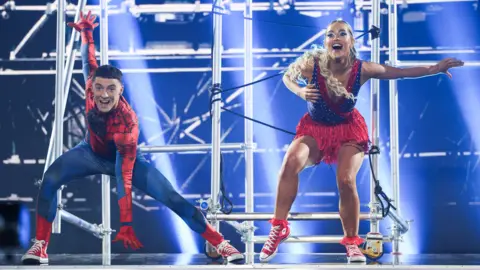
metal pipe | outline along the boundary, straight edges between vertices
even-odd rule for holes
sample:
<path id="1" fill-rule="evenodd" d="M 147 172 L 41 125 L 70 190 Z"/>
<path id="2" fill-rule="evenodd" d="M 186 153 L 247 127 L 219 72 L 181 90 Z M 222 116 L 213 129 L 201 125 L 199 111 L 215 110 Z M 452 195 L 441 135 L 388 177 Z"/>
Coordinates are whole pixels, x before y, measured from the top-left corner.
<path id="1" fill-rule="evenodd" d="M 245 158 L 245 212 L 254 212 L 254 189 L 253 174 L 254 170 L 253 153 L 253 122 L 245 118 L 244 123 L 244 140 L 246 147 L 244 156 Z M 244 74 L 244 83 L 247 84 L 253 82 L 253 33 L 252 20 L 244 20 L 244 65 L 245 69 Z M 253 84 L 244 88 L 244 115 L 253 119 Z M 245 245 L 246 264 L 254 264 L 254 243 L 248 240 Z M 253 18 L 252 4 L 252 0 L 245 0 L 244 11 L 244 17 L 249 18 Z M 254 236 L 254 232 L 250 230 L 246 237 L 251 240 Z M 249 221 L 247 226 L 254 226 L 253 221 Z"/>
<path id="2" fill-rule="evenodd" d="M 371 139 L 374 145 L 379 146 L 379 119 L 380 97 L 379 95 L 380 83 L 378 79 L 371 79 L 371 91 L 370 95 L 371 105 Z M 380 0 L 372 0 L 372 10 L 371 14 L 372 24 L 380 28 Z M 380 63 L 380 37 L 375 39 L 371 40 L 371 61 L 375 63 Z M 373 214 L 377 214 L 379 210 L 377 206 L 378 202 L 374 192 L 375 185 L 372 179 L 370 182 L 370 190 L 371 212 Z M 379 176 L 378 163 L 378 155 L 372 155 L 372 165 L 373 169 L 371 173 L 371 178 L 373 178 L 373 174 L 377 177 Z M 370 226 L 370 232 L 379 233 L 379 224 L 377 220 L 372 220 Z"/>
<path id="3" fill-rule="evenodd" d="M 199 68 L 151 68 L 129 69 L 122 69 L 122 73 L 138 73 L 136 74 L 145 73 L 161 73 L 196 72 L 208 72 L 213 69 L 206 67 L 201 67 Z M 16 76 L 39 75 L 55 75 L 57 71 L 53 70 L 19 70 L 5 69 L 0 71 L 0 76 Z M 436 65 L 439 62 L 425 61 L 397 61 L 397 67 L 420 66 Z M 281 71 L 286 69 L 286 66 L 281 66 L 275 67 L 267 66 L 265 67 L 254 67 L 253 70 L 256 71 Z M 244 67 L 223 67 L 222 72 L 244 71 Z M 480 67 L 480 61 L 465 61 L 465 67 Z M 73 71 L 73 74 L 81 74 L 83 70 L 77 69 Z"/>
<path id="4" fill-rule="evenodd" d="M 212 71 L 211 68 L 206 67 L 204 68 L 151 68 L 129 69 L 122 69 L 122 73 L 126 74 L 127 73 L 167 73 L 190 72 L 203 72 L 201 73 Z M 54 75 L 56 70 L 15 70 L 7 69 L 5 70 L 0 70 L 0 76 L 15 76 L 22 75 L 20 76 L 31 75 Z M 280 71 L 285 69 L 287 67 L 273 67 L 258 67 L 253 69 L 259 71 Z M 225 70 L 221 70 L 230 72 L 235 71 L 244 71 L 244 67 L 226 67 Z M 83 72 L 80 70 L 74 70 L 73 73 L 76 74 L 80 74 Z"/>
<path id="5" fill-rule="evenodd" d="M 315 236 L 291 236 L 284 242 L 291 243 L 327 243 L 336 244 L 340 243 L 343 238 L 343 236 L 338 236 L 334 235 L 330 236 L 317 235 L 317 236 L 313 235 Z M 268 236 L 255 236 L 253 240 L 254 243 L 264 243 L 268 238 Z M 384 237 L 383 241 L 386 242 L 391 242 L 391 238 L 389 237 Z M 365 238 L 365 235 L 360 237 Z"/>
<path id="6" fill-rule="evenodd" d="M 66 54 L 67 56 L 66 71 L 63 78 L 63 89 L 64 97 L 62 105 L 62 122 L 65 112 L 65 110 L 68 99 L 68 94 L 70 86 L 73 70 L 75 59 L 75 54 L 76 50 L 74 50 L 73 46 L 74 42 L 79 38 L 80 34 L 76 31 L 72 31 L 72 34 L 70 38 L 68 46 L 69 50 Z M 47 155 L 44 169 L 44 173 L 53 162 L 52 157 L 53 150 L 54 138 L 56 134 L 56 126 L 55 122 L 56 120 L 55 118 L 49 142 L 49 147 L 47 151 Z M 84 7 L 86 4 L 86 0 L 79 0 L 79 7 Z M 80 14 L 81 9 L 77 9 L 77 13 L 75 17 L 75 21 L 78 21 Z"/>
<path id="7" fill-rule="evenodd" d="M 57 54 L 58 56 L 56 60 L 56 73 L 55 96 L 55 118 L 54 127 L 55 131 L 54 148 L 53 160 L 61 156 L 63 152 L 63 109 L 62 107 L 64 100 L 63 82 L 64 76 L 65 54 L 65 1 L 62 0 L 58 2 L 57 18 L 56 45 Z M 52 226 L 52 233 L 57 234 L 61 232 L 61 218 L 59 215 L 59 210 L 57 210 L 57 214 Z M 61 189 L 59 189 L 56 194 L 59 207 L 56 209 L 61 209 L 62 197 Z"/>
<path id="8" fill-rule="evenodd" d="M 61 219 L 88 232 L 92 233 L 95 237 L 102 239 L 102 230 L 99 225 L 93 224 L 92 224 L 74 215 L 64 210 L 59 211 L 59 213 L 61 217 Z"/>
<path id="9" fill-rule="evenodd" d="M 220 101 L 216 101 L 212 107 L 212 127 L 211 164 L 211 195 L 210 199 L 211 207 L 208 212 L 215 212 L 219 207 L 220 178 L 221 138 L 221 114 Z M 213 33 L 214 31 L 212 54 L 212 89 L 219 87 L 221 87 L 222 57 L 222 15 L 215 13 L 213 16 Z M 218 231 L 220 231 L 220 223 L 214 220 L 210 220 L 212 226 Z M 206 247 L 207 254 L 215 252 L 211 245 L 207 244 Z M 216 99 L 221 100 L 221 94 L 219 93 L 212 94 L 212 100 Z M 214 0 L 214 6 L 218 0 Z"/>
<path id="10" fill-rule="evenodd" d="M 273 217 L 273 213 L 260 213 L 248 212 L 246 213 L 217 214 L 207 214 L 207 219 L 211 219 L 224 221 L 243 220 L 260 220 L 264 221 L 269 220 Z M 289 213 L 287 219 L 290 220 L 335 220 L 340 219 L 339 213 Z M 360 220 L 382 220 L 382 214 L 361 213 L 360 216 Z"/>
<path id="11" fill-rule="evenodd" d="M 138 149 L 145 153 L 158 153 L 179 152 L 183 152 L 204 151 L 208 151 L 208 152 L 212 151 L 212 144 L 173 144 L 175 145 L 152 146 L 139 146 Z M 245 143 L 225 143 L 220 145 L 220 151 L 240 150 L 245 149 Z"/>
<path id="12" fill-rule="evenodd" d="M 63 116 L 65 111 L 65 110 L 72 77 L 72 73 L 76 57 L 77 49 L 74 45 L 80 38 L 80 33 L 77 31 L 72 30 L 72 31 L 67 48 L 68 48 L 66 66 L 66 71 L 64 79 L 64 87 L 65 99 L 63 107 Z M 87 0 L 78 0 L 78 8 L 75 15 L 74 21 L 77 22 L 80 18 L 80 13 L 86 5 Z"/>
<path id="13" fill-rule="evenodd" d="M 399 234 L 403 234 L 407 232 L 409 230 L 409 226 L 408 222 L 402 219 L 397 211 L 398 210 L 390 209 L 388 216 L 394 221 L 396 229 L 397 230 Z M 399 252 L 399 251 L 392 250 L 392 253 Z"/>
<path id="14" fill-rule="evenodd" d="M 111 219 L 110 208 L 111 210 L 110 201 L 110 177 L 107 175 L 102 175 L 102 186 L 101 190 L 102 198 L 102 227 L 103 231 L 102 244 L 102 265 L 111 265 Z"/>
<path id="15" fill-rule="evenodd" d="M 64 96 L 63 97 L 61 117 L 63 124 L 63 120 L 65 113 L 65 109 L 67 104 L 69 91 L 71 82 L 72 72 L 74 66 L 75 58 L 75 54 L 76 50 L 73 49 L 73 45 L 75 40 L 79 39 L 79 33 L 76 31 L 72 31 L 72 34 L 70 38 L 68 49 L 70 49 L 66 52 L 67 58 L 66 65 L 62 83 Z M 53 150 L 54 148 L 54 139 L 57 134 L 56 132 L 57 124 L 56 126 L 57 117 L 54 120 L 52 131 L 50 136 L 49 145 L 47 152 L 46 163 L 45 161 L 44 173 L 53 162 L 54 160 Z M 79 0 L 79 7 L 84 7 L 86 4 L 86 0 Z M 75 21 L 78 21 L 80 14 L 81 9 L 78 9 L 76 14 Z M 60 198 L 63 187 L 58 191 L 59 196 Z"/>
<path id="16" fill-rule="evenodd" d="M 212 163 L 211 168 L 212 172 L 211 199 L 214 204 L 217 204 L 218 199 L 220 175 L 220 156 L 221 134 L 220 123 L 221 116 L 220 101 L 213 103 L 212 128 L 212 147 L 211 145 Z M 213 87 L 221 87 L 221 79 L 222 65 L 221 61 L 222 47 L 222 15 L 218 14 L 214 14 L 213 19 L 214 37 L 212 73 L 212 81 Z M 213 95 L 213 99 L 221 99 L 221 94 L 219 93 Z"/>
<path id="17" fill-rule="evenodd" d="M 144 49 L 132 52 L 128 51 L 109 50 L 109 59 L 116 60 L 191 60 L 210 59 L 210 49 L 201 49 L 195 50 L 190 48 L 180 49 L 171 49 L 167 48 L 163 49 L 154 49 L 144 48 Z M 308 46 L 313 41 L 317 39 L 325 33 L 324 29 L 307 40 L 299 47 L 285 49 L 273 48 L 264 48 L 260 47 L 252 49 L 255 58 L 295 58 L 303 54 Z M 399 47 L 397 52 L 408 55 L 417 54 L 421 55 L 428 54 L 474 54 L 478 53 L 477 47 L 468 47 L 460 49 L 453 47 Z M 56 52 L 42 52 L 42 57 L 21 57 L 15 59 L 18 61 L 53 61 L 56 56 Z M 244 58 L 244 50 L 232 48 L 223 51 L 222 56 L 223 59 L 232 58 Z M 371 52 L 371 48 L 362 48 L 357 48 L 357 52 L 367 55 Z M 380 48 L 380 52 L 384 53 L 388 52 L 388 48 Z"/>
<path id="18" fill-rule="evenodd" d="M 102 175 L 102 227 L 104 231 L 103 233 L 102 250 L 102 265 L 111 265 L 111 221 L 110 212 L 111 208 L 110 203 L 110 176 L 106 175 Z M 100 10 L 101 8 L 100 17 L 100 65 L 106 65 L 109 63 L 108 54 L 109 45 L 108 42 L 108 0 L 100 0 Z"/>
<path id="19" fill-rule="evenodd" d="M 399 202 L 400 198 L 399 191 L 399 151 L 398 128 L 398 95 L 397 80 L 390 80 L 389 83 L 390 129 L 390 154 L 391 178 L 393 198 L 392 204 L 397 208 L 396 213 L 400 214 Z M 390 0 L 388 8 L 389 10 L 388 16 L 389 34 L 389 64 L 395 66 L 397 63 L 398 58 L 397 53 L 397 5 L 395 5 L 394 0 Z M 400 250 L 400 239 L 397 237 L 400 224 L 394 224 L 392 230 L 393 239 L 392 246 L 392 253 L 398 254 Z"/>
<path id="20" fill-rule="evenodd" d="M 44 14 L 40 17 L 40 18 L 27 33 L 14 50 L 10 52 L 10 60 L 12 60 L 16 58 L 16 56 L 19 52 L 25 45 L 32 36 L 36 34 L 39 29 L 44 25 L 47 20 L 49 16 L 50 15 Z"/>
<path id="21" fill-rule="evenodd" d="M 149 14 L 172 13 L 203 13 L 211 11 L 211 4 L 185 4 L 163 4 L 141 5 L 136 5 L 130 8 L 129 12 L 136 14 Z M 344 7 L 344 0 L 338 0 L 336 1 L 316 1 L 312 2 L 306 1 L 295 1 L 295 9 L 298 10 L 342 10 Z M 439 3 L 462 2 L 474 2 L 478 0 L 408 0 L 408 4 L 422 4 Z M 47 11 L 47 6 L 45 5 L 15 5 L 15 11 Z M 271 1 L 253 3 L 252 8 L 253 11 L 270 11 Z M 357 0 L 355 5 L 359 8 L 370 9 L 371 5 L 371 1 L 365 1 Z M 231 11 L 243 11 L 243 3 L 232 3 L 231 7 Z M 85 11 L 93 10 L 92 14 L 98 14 L 100 11 L 98 7 L 90 5 L 86 7 Z M 125 10 L 120 8 L 109 10 L 109 14 L 118 14 L 125 13 Z M 67 15 L 73 15 L 74 6 L 70 5 L 67 10 Z M 281 8 L 276 2 L 273 9 L 280 10 Z M 404 3 L 404 0 L 396 0 L 397 5 Z M 0 11 L 6 10 L 5 6 L 0 6 Z"/>

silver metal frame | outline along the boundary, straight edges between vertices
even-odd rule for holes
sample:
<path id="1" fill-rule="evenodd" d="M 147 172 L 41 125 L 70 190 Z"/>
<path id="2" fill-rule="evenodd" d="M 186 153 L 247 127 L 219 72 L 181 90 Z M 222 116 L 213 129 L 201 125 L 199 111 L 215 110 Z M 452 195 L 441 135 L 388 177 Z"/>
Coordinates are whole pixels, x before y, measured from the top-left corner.
<path id="1" fill-rule="evenodd" d="M 393 192 L 392 201 L 393 206 L 396 208 L 396 213 L 400 214 L 399 202 L 400 198 L 399 191 L 399 152 L 398 129 L 398 97 L 397 80 L 389 80 L 389 100 L 390 122 L 390 134 L 392 134 L 390 138 L 390 157 L 392 192 Z M 393 0 L 390 0 L 388 4 L 388 13 L 389 37 L 388 35 L 389 43 L 389 64 L 396 65 L 398 60 L 397 51 L 397 23 L 398 19 L 397 6 Z M 398 254 L 400 251 L 400 229 L 398 223 L 394 222 L 392 229 L 392 254 Z"/>
<path id="2" fill-rule="evenodd" d="M 244 124 L 245 128 L 244 133 L 244 139 L 246 147 L 244 156 L 245 158 L 245 212 L 254 212 L 254 183 L 253 178 L 254 174 L 253 149 L 254 142 L 253 133 L 253 122 L 249 120 L 245 119 Z M 253 24 L 252 20 L 244 20 L 244 65 L 245 69 L 244 74 L 244 83 L 246 84 L 250 83 L 254 80 L 253 75 Z M 244 88 L 244 115 L 253 119 L 253 84 Z M 248 240 L 253 240 L 254 235 L 252 230 L 248 230 L 245 243 L 246 263 L 249 264 L 253 264 L 254 260 L 254 242 Z M 244 17 L 249 18 L 253 18 L 253 4 L 252 0 L 245 0 L 244 11 Z M 247 221 L 246 225 L 253 228 L 254 226 L 254 221 Z"/>
<path id="3" fill-rule="evenodd" d="M 370 83 L 371 89 L 370 97 L 371 105 L 371 139 L 373 144 L 377 146 L 379 145 L 379 125 L 380 117 L 379 119 L 380 99 L 380 83 L 378 79 L 372 79 Z M 372 0 L 371 24 L 380 28 L 380 0 Z M 380 37 L 371 41 L 371 61 L 375 63 L 380 63 Z M 379 206 L 374 191 L 375 186 L 373 181 L 370 181 L 370 210 L 371 214 L 375 214 L 379 212 Z M 378 178 L 378 155 L 372 155 L 372 172 L 370 176 L 372 179 L 374 173 Z M 370 224 L 370 232 L 375 233 L 379 233 L 379 224 L 375 219 Z"/>
<path id="4" fill-rule="evenodd" d="M 147 153 L 170 152 L 201 152 L 209 151 L 212 156 L 211 196 L 209 202 L 207 217 L 215 227 L 219 228 L 219 221 L 224 221 L 236 228 L 246 245 L 247 264 L 253 264 L 254 243 L 264 242 L 268 236 L 255 236 L 253 220 L 267 220 L 271 218 L 272 213 L 254 213 L 253 202 L 253 151 L 256 145 L 253 141 L 253 125 L 251 121 L 245 120 L 245 135 L 243 143 L 221 144 L 220 120 L 221 116 L 220 102 L 216 102 L 213 107 L 212 126 L 212 145 L 179 145 L 157 146 L 140 146 L 141 150 Z M 236 213 L 225 215 L 219 212 L 220 164 L 220 152 L 230 150 L 243 150 L 245 154 L 245 187 L 246 213 Z M 110 265 L 111 261 L 110 194 L 110 180 L 108 176 L 102 176 L 102 225 L 91 224 L 61 209 L 61 189 L 58 193 L 60 197 L 58 219 L 55 223 L 54 232 L 60 233 L 60 220 L 62 219 L 92 233 L 103 240 L 103 265 Z M 73 69 L 72 60 L 67 61 L 66 70 L 64 70 L 65 60 L 65 16 L 64 12 L 58 12 L 57 44 L 56 99 L 55 120 L 63 120 L 65 99 L 68 93 L 67 82 L 71 77 Z M 222 54 L 222 15 L 214 13 L 215 42 L 213 50 L 213 56 L 212 81 L 213 85 L 221 86 L 221 72 L 226 70 L 221 66 Z M 244 45 L 244 80 L 247 84 L 253 80 L 253 70 L 252 25 L 250 20 L 245 20 Z M 87 9 L 100 11 L 101 29 L 101 64 L 108 64 L 108 15 L 114 13 L 109 11 L 106 0 L 101 0 L 100 7 L 91 7 Z M 379 81 L 375 79 L 372 83 L 371 95 L 372 103 L 372 125 L 371 136 L 374 144 L 379 145 Z M 387 241 L 394 241 L 394 251 L 398 252 L 399 237 L 408 230 L 408 223 L 401 218 L 398 211 L 390 211 L 389 216 L 395 223 L 394 233 L 390 236 L 383 239 Z M 49 148 L 49 154 L 52 158 L 47 158 L 46 167 L 61 154 L 63 143 L 61 139 L 63 135 L 63 121 L 58 121 L 54 126 L 52 139 L 55 143 L 55 148 Z M 371 222 L 370 232 L 379 232 L 378 223 L 381 217 L 373 190 L 375 186 L 371 185 L 371 212 L 361 214 L 360 218 Z M 340 219 L 339 213 L 290 213 L 289 220 L 319 220 Z M 292 236 L 288 242 L 337 243 L 341 240 L 342 236 L 312 236 L 302 237 Z M 252 86 L 244 88 L 245 116 L 253 116 L 253 99 Z M 398 162 L 396 162 L 391 174 L 394 187 L 394 205 L 398 208 L 399 204 L 398 175 Z M 238 4 L 245 16 L 252 17 L 255 10 L 262 3 L 252 3 L 252 0 L 246 0 L 245 4 Z M 394 140 L 392 159 L 398 160 L 398 135 L 397 120 L 394 119 L 391 129 Z M 372 24 L 380 26 L 380 0 L 373 0 L 371 4 L 372 10 Z M 398 66 L 403 63 L 396 60 L 396 39 L 395 34 L 390 34 L 390 60 Z M 373 62 L 380 62 L 379 40 L 375 39 L 372 44 L 371 54 Z M 178 11 L 156 9 L 149 7 L 150 12 L 182 12 Z M 68 55 L 69 59 L 75 59 L 75 52 L 70 45 Z M 374 157 L 374 171 L 378 176 L 378 158 Z M 396 97 L 396 85 L 390 85 L 390 94 Z M 64 1 L 60 1 L 58 7 L 59 11 L 65 10 Z M 84 0 L 76 11 L 77 17 L 80 9 L 86 4 Z M 395 108 L 397 100 L 393 99 L 390 107 Z M 390 28 L 396 34 L 396 22 Z M 390 12 L 390 22 L 395 15 L 395 12 Z M 69 14 L 72 10 L 70 5 L 65 13 Z M 418 62 L 405 62 L 404 64 L 414 65 Z M 17 10 L 31 10 L 27 8 L 17 7 Z M 72 36 L 70 41 L 78 38 L 78 34 Z M 221 94 L 215 94 L 214 98 L 221 98 Z M 248 220 L 238 224 L 237 220 Z M 157 6 L 165 8 L 169 4 Z M 392 114 L 395 119 L 399 114 Z M 203 4 L 194 6 L 202 8 Z M 50 153 L 52 149 L 56 149 L 54 153 Z M 210 4 L 207 11 L 211 10 Z"/>

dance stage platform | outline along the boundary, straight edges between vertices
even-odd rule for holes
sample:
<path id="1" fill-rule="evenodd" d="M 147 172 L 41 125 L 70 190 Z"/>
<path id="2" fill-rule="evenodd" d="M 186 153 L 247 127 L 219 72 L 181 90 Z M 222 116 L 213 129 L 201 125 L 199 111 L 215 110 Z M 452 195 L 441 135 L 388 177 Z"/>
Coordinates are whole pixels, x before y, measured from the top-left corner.
<path id="1" fill-rule="evenodd" d="M 210 269 L 322 269 L 392 269 L 396 270 L 417 269 L 441 269 L 458 270 L 473 269 L 480 270 L 480 254 L 459 254 L 451 255 L 447 254 L 429 255 L 407 255 L 399 256 L 385 255 L 377 262 L 357 263 L 347 264 L 344 254 L 283 254 L 278 254 L 270 264 L 260 264 L 257 255 L 253 265 L 233 264 L 224 265 L 222 261 L 212 261 L 202 254 L 112 254 L 112 266 L 102 266 L 102 254 L 50 254 L 50 266 L 27 266 L 19 265 L 21 255 L 15 255 L 13 264 L 7 265 L 3 261 L 0 269 L 114 269 L 118 270 L 127 269 L 180 269 L 184 270 L 197 269 L 205 270 Z"/>

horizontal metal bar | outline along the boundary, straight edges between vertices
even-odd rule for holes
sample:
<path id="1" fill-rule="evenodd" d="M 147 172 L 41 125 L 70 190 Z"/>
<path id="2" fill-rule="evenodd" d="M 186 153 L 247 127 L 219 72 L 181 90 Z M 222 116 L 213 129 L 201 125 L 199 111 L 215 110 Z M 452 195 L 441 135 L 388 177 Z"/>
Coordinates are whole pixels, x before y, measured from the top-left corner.
<path id="1" fill-rule="evenodd" d="M 211 151 L 211 144 L 173 144 L 175 145 L 153 146 L 140 146 L 139 148 L 142 152 L 147 153 L 158 153 L 181 152 L 204 151 Z M 237 150 L 241 150 L 245 148 L 245 143 L 225 143 L 220 146 L 222 151 Z"/>
<path id="2" fill-rule="evenodd" d="M 439 62 L 437 61 L 397 61 L 397 67 L 404 67 L 423 66 L 428 66 L 435 65 Z M 464 66 L 475 67 L 479 67 L 480 65 L 480 61 L 464 61 Z"/>
<path id="3" fill-rule="evenodd" d="M 233 213 L 229 214 L 207 214 L 207 219 L 212 220 L 225 220 L 223 221 L 232 220 L 269 220 L 273 218 L 273 213 Z M 325 212 L 323 213 L 289 213 L 287 220 L 332 220 L 340 219 L 339 213 L 332 212 L 332 213 Z M 360 220 L 368 220 L 375 219 L 379 220 L 383 218 L 380 214 L 374 215 L 368 213 L 360 213 Z"/>
<path id="4" fill-rule="evenodd" d="M 199 50 L 180 48 L 173 48 L 169 49 L 140 49 L 133 52 L 125 52 L 111 49 L 108 53 L 110 60 L 184 60 L 204 60 L 210 58 L 210 49 L 197 49 Z M 480 54 L 480 48 L 454 48 L 446 47 L 442 48 L 426 47 L 404 47 L 398 49 L 400 55 L 410 55 L 414 54 L 419 55 L 433 55 L 452 54 L 471 55 Z M 295 58 L 303 54 L 307 49 L 298 50 L 293 48 L 257 48 L 252 50 L 255 58 L 262 59 L 274 59 Z M 2 61 L 8 62 L 31 61 L 42 62 L 55 61 L 56 57 L 56 53 L 43 52 L 40 57 L 22 57 L 6 59 L 0 59 Z M 232 48 L 222 52 L 222 59 L 243 58 L 244 54 L 243 49 Z M 370 47 L 361 47 L 356 50 L 361 54 L 370 55 Z M 387 53 L 389 48 L 380 48 L 381 53 Z M 255 67 L 263 70 L 270 67 Z M 76 60 L 79 61 L 82 57 L 77 55 Z M 95 54 L 99 57 L 99 51 Z"/>
<path id="5" fill-rule="evenodd" d="M 187 72 L 210 72 L 212 68 L 206 67 L 197 67 L 193 68 L 153 68 L 131 69 L 122 69 L 122 73 L 164 73 Z M 57 71 L 53 70 L 18 70 L 7 69 L 3 70 L 0 70 L 0 76 L 40 75 L 55 75 Z M 439 62 L 427 61 L 399 61 L 397 65 L 399 67 L 418 66 L 436 65 Z M 253 70 L 260 71 L 281 71 L 286 69 L 286 66 L 278 66 L 276 67 L 268 66 L 266 67 L 254 67 Z M 221 70 L 227 72 L 238 71 L 244 71 L 244 67 L 225 67 Z M 480 66 L 480 61 L 465 61 L 465 66 L 472 67 L 476 67 Z M 71 71 L 75 74 L 82 74 L 82 70 L 79 69 Z"/>
<path id="6" fill-rule="evenodd" d="M 206 56 L 210 57 L 210 49 L 204 48 L 195 49 L 191 48 L 184 48 L 183 44 L 178 46 L 178 48 L 174 47 L 161 49 L 149 48 L 141 49 L 131 52 L 127 51 L 109 50 L 108 53 L 109 57 L 124 57 L 127 59 L 137 59 L 138 56 L 176 56 L 180 57 L 191 56 Z M 410 53 L 415 52 L 419 54 L 433 54 L 435 53 L 442 54 L 446 53 L 451 54 L 465 54 L 480 53 L 480 47 L 457 48 L 455 47 L 444 47 L 440 48 L 432 47 L 400 47 L 397 51 Z M 285 57 L 291 55 L 296 56 L 310 50 L 308 49 L 284 48 L 252 48 L 252 54 L 268 57 Z M 228 57 L 234 55 L 244 57 L 244 48 L 231 48 L 222 51 L 222 57 Z M 370 53 L 371 48 L 366 46 L 358 47 L 356 52 Z M 45 57 L 56 57 L 56 52 L 44 52 L 41 54 Z M 380 52 L 388 52 L 388 48 L 380 48 Z M 100 56 L 100 52 L 96 52 L 96 56 Z M 81 59 L 81 57 L 77 57 L 77 59 Z"/>
<path id="7" fill-rule="evenodd" d="M 100 226 L 95 224 L 92 224 L 68 212 L 64 210 L 62 210 L 58 212 L 61 216 L 61 219 L 88 232 L 92 233 L 96 238 L 102 239 L 102 230 Z"/>
<path id="8" fill-rule="evenodd" d="M 168 4 L 134 5 L 127 9 L 110 6 L 108 10 L 109 14 L 120 14 L 128 11 L 134 14 L 149 14 L 172 13 L 202 13 L 211 12 L 211 4 Z M 339 10 L 344 8 L 344 1 L 318 1 L 314 2 L 304 1 L 295 1 L 294 9 L 301 11 L 328 10 Z M 474 2 L 478 0 L 408 0 L 406 4 L 422 4 L 443 3 L 466 2 Z M 17 5 L 12 9 L 15 11 L 47 11 L 47 5 Z M 252 11 L 270 11 L 271 2 L 257 2 L 252 4 Z M 230 9 L 232 11 L 244 12 L 244 3 L 232 3 Z M 85 11 L 92 11 L 93 14 L 100 14 L 100 6 L 90 5 L 85 7 Z M 357 7 L 371 7 L 371 1 L 365 1 L 357 0 L 355 3 Z M 73 16 L 76 9 L 76 5 L 68 5 L 66 8 L 68 15 Z M 277 10 L 282 10 L 283 8 L 275 1 L 272 9 Z M 398 5 L 404 4 L 405 0 L 395 0 Z M 6 10 L 5 6 L 0 6 L 0 11 Z M 52 5 L 51 9 L 56 9 L 56 5 Z"/>
<path id="9" fill-rule="evenodd" d="M 291 243 L 329 243 L 336 244 L 340 243 L 344 236 L 335 236 L 337 235 L 330 236 L 318 235 L 316 236 L 291 236 L 284 242 Z M 251 240 L 255 243 L 265 243 L 268 238 L 268 236 L 254 236 L 253 240 Z M 391 237 L 385 236 L 383 239 L 384 242 L 391 242 Z M 365 238 L 365 236 L 361 236 L 359 237 Z"/>
<path id="10" fill-rule="evenodd" d="M 210 72 L 212 68 L 206 67 L 202 68 L 154 68 L 132 69 L 122 69 L 122 73 L 158 73 L 193 72 Z M 5 70 L 0 70 L 0 76 L 40 75 L 55 75 L 56 70 L 15 70 L 7 69 Z M 273 67 L 257 67 L 253 70 L 262 71 L 280 71 L 285 69 L 288 67 Z M 244 71 L 244 67 L 223 67 L 221 72 Z M 73 74 L 82 74 L 82 70 L 78 69 L 76 70 L 72 70 Z"/>

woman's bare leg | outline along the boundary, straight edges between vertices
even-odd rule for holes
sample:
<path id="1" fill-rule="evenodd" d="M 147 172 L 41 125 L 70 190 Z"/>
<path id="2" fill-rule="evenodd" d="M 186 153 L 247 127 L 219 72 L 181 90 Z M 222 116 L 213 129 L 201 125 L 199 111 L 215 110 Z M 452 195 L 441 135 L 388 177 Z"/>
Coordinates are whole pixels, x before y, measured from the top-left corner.
<path id="1" fill-rule="evenodd" d="M 356 176 L 362 164 L 364 158 L 364 154 L 357 145 L 349 144 L 345 144 L 340 148 L 338 156 L 337 181 L 340 197 L 339 210 L 345 236 L 350 237 L 357 236 L 358 234 L 360 206 L 356 183 Z"/>
<path id="2" fill-rule="evenodd" d="M 276 203 L 274 218 L 280 220 L 284 220 L 286 219 L 297 194 L 299 181 L 298 175 L 307 166 L 313 165 L 320 155 L 315 139 L 309 136 L 304 136 L 293 141 L 286 154 L 279 174 L 279 182 L 277 190 Z"/>

